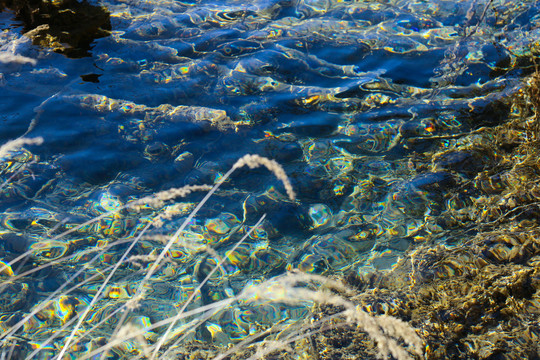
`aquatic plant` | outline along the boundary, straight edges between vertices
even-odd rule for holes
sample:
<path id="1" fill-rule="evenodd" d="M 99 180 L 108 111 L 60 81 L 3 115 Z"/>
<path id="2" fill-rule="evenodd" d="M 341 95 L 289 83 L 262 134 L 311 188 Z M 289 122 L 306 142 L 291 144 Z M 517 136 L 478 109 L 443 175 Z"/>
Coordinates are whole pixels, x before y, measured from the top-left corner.
<path id="1" fill-rule="evenodd" d="M 71 31 L 36 13 L 23 34 L 7 30 L 8 43 L 0 49 L 0 62 L 11 65 L 0 81 L 10 91 L 32 94 L 41 102 L 27 132 L 49 136 L 43 157 L 21 149 L 0 167 L 4 176 L 0 240 L 2 288 L 0 294 L 2 355 L 8 358 L 279 358 L 312 359 L 408 357 L 423 351 L 417 332 L 426 343 L 424 356 L 430 359 L 493 358 L 506 350 L 512 360 L 538 356 L 538 244 L 534 218 L 538 218 L 538 121 L 529 116 L 534 98 L 524 100 L 521 109 L 507 99 L 519 90 L 527 46 L 536 47 L 538 29 L 537 3 L 504 1 L 369 2 L 323 1 L 99 1 L 109 9 L 95 8 L 103 30 L 110 28 L 109 10 L 115 31 L 94 44 L 85 75 L 71 72 L 71 66 L 44 49 L 21 46 L 33 42 L 70 56 L 85 56 L 91 38 L 67 44 L 65 37 L 82 29 L 80 17 L 56 7 L 86 5 L 74 0 L 45 2 L 53 18 L 68 17 Z M 253 155 L 244 158 L 227 173 L 231 152 L 247 150 L 278 160 L 287 169 L 300 200 L 295 201 L 291 183 L 277 163 Z M 65 148 L 66 134 L 48 128 L 49 123 L 83 125 L 68 138 L 83 141 L 74 148 Z M 265 189 L 258 184 L 267 172 L 244 168 L 263 164 L 275 170 L 279 181 Z M 24 120 L 32 110 L 25 97 L 13 96 Z M 4 1 L 20 14 L 19 5 L 38 1 Z M 160 187 L 174 189 L 147 196 Z M 74 13 L 91 15 L 91 7 Z M 105 142 L 115 150 L 101 152 Z M 18 117 L 8 105 L 7 115 Z M 92 163 L 78 167 L 79 159 Z"/>

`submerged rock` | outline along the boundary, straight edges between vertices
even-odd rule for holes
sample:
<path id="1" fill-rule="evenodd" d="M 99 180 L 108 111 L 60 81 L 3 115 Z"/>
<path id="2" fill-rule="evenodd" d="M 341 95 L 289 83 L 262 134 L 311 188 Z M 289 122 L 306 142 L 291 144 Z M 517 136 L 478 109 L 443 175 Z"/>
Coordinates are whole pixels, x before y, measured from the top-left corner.
<path id="1" fill-rule="evenodd" d="M 37 0 L 1 0 L 0 5 L 0 12 L 6 8 L 12 10 L 18 20 L 23 22 L 27 36 L 32 39 L 34 44 L 49 47 L 55 51 L 74 58 L 78 58 L 90 55 L 91 44 L 95 39 L 108 36 L 112 30 L 109 11 L 105 7 L 92 5 L 86 1 L 81 2 L 76 0 L 48 1 Z"/>

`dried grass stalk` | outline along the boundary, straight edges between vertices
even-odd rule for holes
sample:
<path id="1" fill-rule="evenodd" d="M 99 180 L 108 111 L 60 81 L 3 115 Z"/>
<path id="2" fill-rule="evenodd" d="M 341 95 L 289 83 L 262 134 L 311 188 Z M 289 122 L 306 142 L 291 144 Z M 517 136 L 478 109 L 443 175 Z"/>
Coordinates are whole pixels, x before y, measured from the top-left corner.
<path id="1" fill-rule="evenodd" d="M 0 158 L 3 158 L 7 156 L 10 151 L 13 151 L 18 149 L 25 145 L 40 145 L 44 142 L 42 137 L 37 137 L 35 138 L 18 138 L 10 141 L 0 147 Z"/>

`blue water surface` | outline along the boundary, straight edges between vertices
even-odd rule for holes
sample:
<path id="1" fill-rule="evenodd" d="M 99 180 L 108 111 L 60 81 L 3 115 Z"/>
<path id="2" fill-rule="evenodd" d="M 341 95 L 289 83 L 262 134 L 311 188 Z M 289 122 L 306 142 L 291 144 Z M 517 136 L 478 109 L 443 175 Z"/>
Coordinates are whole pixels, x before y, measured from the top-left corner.
<path id="1" fill-rule="evenodd" d="M 240 169 L 220 188 L 180 236 L 191 245 L 177 244 L 168 252 L 169 263 L 160 267 L 149 283 L 147 298 L 129 319 L 147 325 L 174 315 L 210 270 L 264 214 L 266 218 L 190 303 L 188 310 L 230 298 L 245 288 L 295 269 L 321 275 L 358 273 L 391 268 L 405 252 L 414 249 L 415 240 L 441 231 L 432 220 L 447 209 L 460 185 L 481 173 L 491 162 L 462 154 L 435 165 L 431 155 L 448 147 L 448 140 L 478 129 L 499 125 L 509 116 L 511 96 L 520 89 L 523 78 L 534 70 L 529 56 L 536 51 L 538 35 L 538 4 L 533 1 L 411 1 L 261 0 L 253 1 L 91 0 L 94 12 L 106 15 L 111 27 L 108 36 L 98 37 L 88 45 L 54 41 L 52 20 L 48 30 L 53 41 L 40 41 L 30 32 L 34 29 L 12 8 L 0 12 L 0 144 L 19 137 L 43 137 L 43 144 L 12 151 L 0 166 L 1 260 L 7 264 L 25 251 L 35 249 L 10 267 L 18 274 L 44 264 L 49 266 L 18 281 L 28 287 L 27 300 L 0 311 L 0 325 L 7 334 L 22 336 L 33 343 L 44 343 L 52 329 L 58 329 L 93 300 L 104 278 L 92 279 L 70 294 L 55 294 L 48 308 L 26 318 L 27 327 L 13 331 L 15 320 L 28 315 L 66 281 L 81 282 L 117 263 L 132 240 L 139 241 L 129 256 L 153 256 L 164 247 L 163 238 L 172 236 L 205 192 L 136 210 L 121 206 L 154 193 L 187 185 L 216 184 L 244 154 L 257 154 L 277 161 L 286 170 L 297 196 L 290 201 L 281 182 L 265 169 Z M 220 345 L 239 341 L 254 331 L 253 324 L 268 326 L 285 318 L 303 318 L 310 307 L 260 304 L 258 310 L 234 306 L 191 328 L 189 339 L 208 340 Z M 90 329 L 133 296 L 151 261 L 126 261 L 90 311 L 83 326 L 91 334 L 111 335 L 121 314 L 104 321 L 99 330 Z M 58 353 L 69 333 L 64 331 L 48 342 L 39 355 L 44 359 Z M 74 359 L 96 348 L 98 341 L 89 337 L 72 350 Z M 63 236 L 58 235 L 102 214 L 103 218 Z M 152 226 L 138 239 L 144 226 L 163 218 L 161 226 Z M 147 338 L 151 342 L 166 329 L 158 328 Z M 105 250 L 94 263 L 89 261 L 101 249 Z M 455 241 L 451 232 L 441 238 Z M 459 170 L 466 163 L 470 171 Z"/>

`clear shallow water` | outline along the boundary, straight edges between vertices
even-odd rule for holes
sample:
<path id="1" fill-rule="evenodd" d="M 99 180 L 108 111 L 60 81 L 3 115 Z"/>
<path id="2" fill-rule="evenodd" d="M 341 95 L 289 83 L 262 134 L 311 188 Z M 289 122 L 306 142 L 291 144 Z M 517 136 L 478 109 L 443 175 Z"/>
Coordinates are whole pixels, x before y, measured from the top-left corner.
<path id="1" fill-rule="evenodd" d="M 32 247 L 37 248 L 24 265 L 12 265 L 15 274 L 66 255 L 75 256 L 25 278 L 28 299 L 2 311 L 3 328 L 10 329 L 13 317 L 27 314 L 93 257 L 83 251 L 108 245 L 119 239 L 133 240 L 164 209 L 174 214 L 160 228 L 148 230 L 131 255 L 147 255 L 163 247 L 158 236 L 173 234 L 202 195 L 194 195 L 178 201 L 179 208 L 151 208 L 139 213 L 116 208 L 156 191 L 192 184 L 213 184 L 244 154 L 253 153 L 275 159 L 284 167 L 298 196 L 295 202 L 287 200 L 282 184 L 265 170 L 239 170 L 201 211 L 183 234 L 194 246 L 174 246 L 171 266 L 162 267 L 150 284 L 150 292 L 141 309 L 133 314 L 134 321 L 154 323 L 175 313 L 217 260 L 201 249 L 208 244 L 221 256 L 266 212 L 266 222 L 230 256 L 223 273 L 217 274 L 190 306 L 194 308 L 228 298 L 248 286 L 295 268 L 312 273 L 339 274 L 388 268 L 417 241 L 431 236 L 457 241 L 436 217 L 450 207 L 466 206 L 477 193 L 461 197 L 454 192 L 498 160 L 497 153 L 451 152 L 450 140 L 482 127 L 499 125 L 511 111 L 508 98 L 519 89 L 521 78 L 533 70 L 527 56 L 535 50 L 538 35 L 536 2 L 484 2 L 456 1 L 375 3 L 320 1 L 201 2 L 155 1 L 103 1 L 112 29 L 111 35 L 94 40 L 88 56 L 80 58 L 81 51 L 55 53 L 51 47 L 34 45 L 23 33 L 31 30 L 9 11 L 3 12 L 0 66 L 2 143 L 19 136 L 44 137 L 44 144 L 21 151 L 4 160 L 1 193 L 3 245 L 2 259 L 5 263 Z M 257 309 L 233 305 L 196 329 L 189 337 L 222 343 L 241 340 L 250 333 L 255 322 L 264 326 L 288 317 L 303 317 L 308 308 L 265 304 Z M 56 309 L 36 317 L 22 333 L 36 342 L 44 341 L 50 328 L 61 326 L 71 316 L 66 309 L 80 309 L 91 302 L 103 279 L 90 281 L 69 297 L 69 306 L 57 300 Z M 140 266 L 132 262 L 116 275 L 96 307 L 90 313 L 89 329 L 133 295 L 133 284 L 141 280 Z M 113 246 L 77 278 L 81 282 L 119 260 L 127 245 Z M 57 234 L 112 210 L 99 222 L 52 241 Z M 109 320 L 100 331 L 104 334 L 111 333 L 116 321 Z M 81 341 L 81 354 L 96 345 Z M 58 346 L 68 333 L 54 340 Z M 36 244 L 47 244 L 46 250 L 38 249 Z"/>

